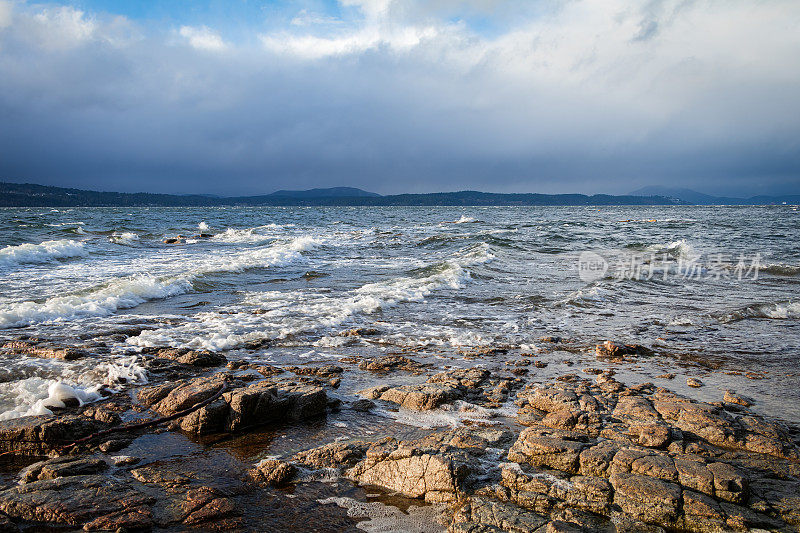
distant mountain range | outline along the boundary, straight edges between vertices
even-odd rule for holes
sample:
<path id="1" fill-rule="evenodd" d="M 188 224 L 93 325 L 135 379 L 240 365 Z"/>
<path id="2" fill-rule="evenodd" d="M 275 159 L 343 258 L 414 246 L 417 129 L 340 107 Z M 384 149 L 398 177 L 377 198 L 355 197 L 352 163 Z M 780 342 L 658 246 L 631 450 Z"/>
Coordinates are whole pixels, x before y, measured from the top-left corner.
<path id="1" fill-rule="evenodd" d="M 749 198 L 721 197 L 714 196 L 702 193 L 686 188 L 673 188 L 661 186 L 648 186 L 629 193 L 635 196 L 659 196 L 676 199 L 688 204 L 699 205 L 759 205 L 800 204 L 800 195 L 770 196 L 754 196 Z"/>
<path id="2" fill-rule="evenodd" d="M 228 197 L 196 194 L 182 195 L 104 192 L 36 185 L 0 182 L 0 207 L 157 206 L 398 206 L 443 206 L 498 205 L 539 206 L 638 205 L 714 205 L 719 204 L 748 205 L 800 203 L 800 196 L 770 197 L 756 197 L 745 199 L 712 197 L 686 189 L 672 189 L 660 187 L 647 187 L 628 195 L 617 196 L 609 195 L 513 193 L 507 194 L 468 191 L 416 194 L 382 195 L 350 187 L 321 188 L 306 190 L 281 190 L 267 195 Z"/>

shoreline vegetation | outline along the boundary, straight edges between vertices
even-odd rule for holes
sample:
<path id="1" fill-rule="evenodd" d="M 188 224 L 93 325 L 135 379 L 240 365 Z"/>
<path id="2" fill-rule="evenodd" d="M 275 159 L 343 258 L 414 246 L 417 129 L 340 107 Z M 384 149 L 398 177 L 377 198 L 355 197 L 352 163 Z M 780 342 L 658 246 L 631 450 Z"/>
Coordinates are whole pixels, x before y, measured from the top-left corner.
<path id="1" fill-rule="evenodd" d="M 475 365 L 434 367 L 413 350 L 370 357 L 350 356 L 325 365 L 276 366 L 229 359 L 222 353 L 171 348 L 146 348 L 141 358 L 152 379 L 146 386 L 109 382 L 101 400 L 83 405 L 67 394 L 53 414 L 0 421 L 0 453 L 4 474 L 0 500 L 0 531 L 16 531 L 39 527 L 93 531 L 388 531 L 469 533 L 646 532 L 798 531 L 800 527 L 800 454 L 797 428 L 753 413 L 748 398 L 733 391 L 708 404 L 650 383 L 632 383 L 615 378 L 657 356 L 648 347 L 607 341 L 593 346 L 555 337 L 542 337 L 543 350 L 535 354 L 501 346 L 462 354 Z M 4 353 L 36 358 L 91 357 L 92 346 L 67 348 L 21 337 L 0 347 Z M 420 426 L 404 431 L 378 414 L 383 409 L 420 419 L 438 413 L 463 415 L 462 423 L 437 428 Z M 536 372 L 564 356 L 575 358 L 576 370 L 545 381 Z M 351 425 L 362 427 L 369 438 L 334 438 L 342 411 Z M 680 368 L 689 387 L 703 387 L 696 368 Z M 345 338 L 372 334 L 369 327 L 342 331 Z M 368 385 L 352 394 L 344 382 Z"/>
<path id="2" fill-rule="evenodd" d="M 643 194 L 639 195 L 504 193 L 490 193 L 475 191 L 467 191 L 413 194 L 381 195 L 349 187 L 340 187 L 299 191 L 277 191 L 271 194 L 254 196 L 224 197 L 190 194 L 185 195 L 103 192 L 37 185 L 0 182 L 0 207 L 187 207 L 210 206 L 467 206 L 601 206 L 624 205 L 763 205 L 800 204 L 800 196 L 755 196 L 747 199 L 741 198 L 713 197 L 702 195 L 699 200 L 687 195 L 688 201 L 677 196 Z"/>

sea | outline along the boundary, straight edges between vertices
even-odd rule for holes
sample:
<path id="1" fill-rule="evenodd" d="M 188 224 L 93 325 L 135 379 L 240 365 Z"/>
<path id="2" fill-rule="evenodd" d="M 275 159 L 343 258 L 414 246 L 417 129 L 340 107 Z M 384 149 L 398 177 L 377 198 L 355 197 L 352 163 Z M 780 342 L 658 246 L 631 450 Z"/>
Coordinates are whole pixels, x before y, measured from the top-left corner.
<path id="1" fill-rule="evenodd" d="M 719 401 L 728 388 L 753 398 L 756 411 L 796 424 L 800 419 L 800 213 L 796 206 L 519 207 L 403 207 L 0 208 L 0 344 L 21 339 L 79 348 L 90 354 L 73 362 L 0 353 L 0 419 L 53 412 L 70 396 L 85 404 L 101 398 L 103 390 L 123 391 L 155 380 L 141 361 L 152 347 L 181 347 L 222 352 L 229 358 L 280 365 L 333 364 L 346 357 L 404 353 L 437 367 L 486 365 L 497 353 L 509 360 L 536 356 L 550 364 L 532 372 L 543 379 L 591 368 L 615 368 L 621 380 L 652 382 L 707 401 Z M 646 346 L 654 351 L 627 364 L 597 360 L 594 346 L 607 340 Z M 685 377 L 698 377 L 706 386 L 687 388 Z M 359 327 L 359 335 L 341 334 Z"/>

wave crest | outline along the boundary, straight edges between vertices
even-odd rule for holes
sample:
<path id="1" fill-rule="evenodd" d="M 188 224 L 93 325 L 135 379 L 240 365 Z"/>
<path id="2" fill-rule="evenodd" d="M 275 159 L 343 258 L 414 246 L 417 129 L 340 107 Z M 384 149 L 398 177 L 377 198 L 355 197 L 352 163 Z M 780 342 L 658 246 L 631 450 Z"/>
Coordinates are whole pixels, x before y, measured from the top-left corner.
<path id="1" fill-rule="evenodd" d="M 45 263 L 52 262 L 56 260 L 87 256 L 88 254 L 84 247 L 84 243 L 79 241 L 63 239 L 59 240 L 45 241 L 39 244 L 28 243 L 15 246 L 7 246 L 0 250 L 0 266 L 9 266 L 21 264 L 40 263 Z"/>

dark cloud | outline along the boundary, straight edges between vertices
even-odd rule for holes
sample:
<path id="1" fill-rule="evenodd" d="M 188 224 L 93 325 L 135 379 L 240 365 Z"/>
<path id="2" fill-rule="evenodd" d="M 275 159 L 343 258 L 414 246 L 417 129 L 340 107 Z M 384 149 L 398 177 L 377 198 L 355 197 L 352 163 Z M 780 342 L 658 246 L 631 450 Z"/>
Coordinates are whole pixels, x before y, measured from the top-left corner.
<path id="1" fill-rule="evenodd" d="M 651 2 L 638 10 L 621 0 L 606 3 L 554 2 L 513 22 L 508 15 L 518 4 L 477 0 L 468 5 L 470 16 L 502 19 L 504 31 L 486 33 L 453 18 L 454 2 L 353 1 L 346 2 L 360 17 L 332 24 L 329 17 L 248 37 L 218 33 L 210 20 L 206 25 L 157 30 L 121 17 L 81 13 L 69 7 L 0 3 L 0 178 L 110 190 L 250 194 L 285 188 L 350 185 L 386 193 L 466 189 L 513 191 L 623 193 L 648 184 L 680 185 L 723 194 L 800 193 L 800 37 L 800 6 L 790 1 Z"/>

